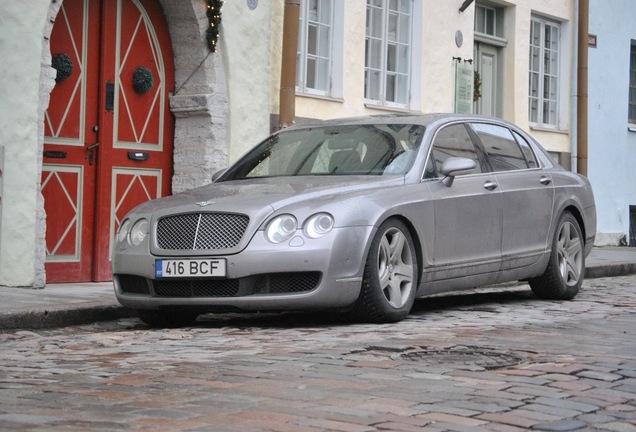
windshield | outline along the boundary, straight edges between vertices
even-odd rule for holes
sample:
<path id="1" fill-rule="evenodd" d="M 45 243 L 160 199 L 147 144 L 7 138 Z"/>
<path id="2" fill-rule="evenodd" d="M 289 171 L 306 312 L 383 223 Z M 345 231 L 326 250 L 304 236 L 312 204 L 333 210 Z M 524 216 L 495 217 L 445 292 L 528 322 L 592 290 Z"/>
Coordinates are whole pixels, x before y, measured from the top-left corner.
<path id="1" fill-rule="evenodd" d="M 404 175 L 410 168 L 424 131 L 424 125 L 390 124 L 388 125 L 350 125 L 283 131 L 271 136 L 251 151 L 224 174 L 219 181 L 250 178 L 288 176 L 323 175 Z"/>

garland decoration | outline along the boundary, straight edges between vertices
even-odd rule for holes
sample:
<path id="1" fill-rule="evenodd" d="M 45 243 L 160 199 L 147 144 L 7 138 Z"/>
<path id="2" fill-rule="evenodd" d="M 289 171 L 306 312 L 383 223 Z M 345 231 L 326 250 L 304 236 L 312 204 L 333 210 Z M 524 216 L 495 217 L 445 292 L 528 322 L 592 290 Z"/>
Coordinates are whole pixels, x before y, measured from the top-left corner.
<path id="1" fill-rule="evenodd" d="M 63 53 L 59 53 L 52 56 L 52 63 L 51 65 L 57 72 L 55 80 L 57 84 L 58 83 L 62 82 L 71 76 L 73 71 L 73 62 L 67 54 Z"/>
<path id="2" fill-rule="evenodd" d="M 473 89 L 474 87 L 473 100 L 474 102 L 478 101 L 481 97 L 481 79 L 479 71 L 475 70 L 474 72 L 474 76 Z"/>
<path id="3" fill-rule="evenodd" d="M 221 18 L 221 9 L 223 4 L 223 0 L 206 0 L 207 6 L 207 10 L 206 14 L 210 25 L 206 32 L 206 35 L 208 46 L 211 52 L 215 52 L 220 30 Z"/>

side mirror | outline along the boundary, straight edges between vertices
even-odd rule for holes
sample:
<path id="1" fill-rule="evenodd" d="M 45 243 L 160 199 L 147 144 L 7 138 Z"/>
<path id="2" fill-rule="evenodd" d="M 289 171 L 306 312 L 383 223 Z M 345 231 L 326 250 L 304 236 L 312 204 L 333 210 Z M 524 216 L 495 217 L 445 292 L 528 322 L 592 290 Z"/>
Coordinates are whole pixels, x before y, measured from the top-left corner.
<path id="1" fill-rule="evenodd" d="M 212 177 L 212 181 L 213 183 L 224 174 L 227 170 L 228 169 L 222 169 L 215 172 Z"/>
<path id="2" fill-rule="evenodd" d="M 450 157 L 444 161 L 440 170 L 441 174 L 445 177 L 441 180 L 444 185 L 448 187 L 452 186 L 455 176 L 467 174 L 473 171 L 476 167 L 476 163 L 472 160 L 467 158 L 455 157 Z"/>

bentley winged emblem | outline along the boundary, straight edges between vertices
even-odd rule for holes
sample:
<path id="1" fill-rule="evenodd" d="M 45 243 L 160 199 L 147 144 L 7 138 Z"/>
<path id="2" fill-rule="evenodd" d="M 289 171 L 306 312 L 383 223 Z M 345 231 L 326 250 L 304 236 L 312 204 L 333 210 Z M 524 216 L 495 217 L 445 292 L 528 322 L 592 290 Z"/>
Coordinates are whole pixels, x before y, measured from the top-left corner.
<path id="1" fill-rule="evenodd" d="M 207 200 L 209 201 L 203 201 L 195 203 L 201 207 L 204 207 L 208 205 L 210 205 L 216 203 L 212 200 Z"/>

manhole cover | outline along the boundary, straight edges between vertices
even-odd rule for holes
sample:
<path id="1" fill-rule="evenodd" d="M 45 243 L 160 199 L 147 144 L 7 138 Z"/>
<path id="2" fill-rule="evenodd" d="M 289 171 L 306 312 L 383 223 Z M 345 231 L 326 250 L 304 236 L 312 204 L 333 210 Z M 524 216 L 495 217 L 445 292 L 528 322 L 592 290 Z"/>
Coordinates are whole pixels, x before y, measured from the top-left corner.
<path id="1" fill-rule="evenodd" d="M 406 351 L 392 356 L 393 359 L 399 359 L 435 364 L 474 366 L 481 367 L 485 369 L 495 369 L 513 366 L 525 362 L 524 358 L 516 354 L 508 352 L 484 348 L 463 346 L 444 349 L 429 349 L 423 348 Z"/>

